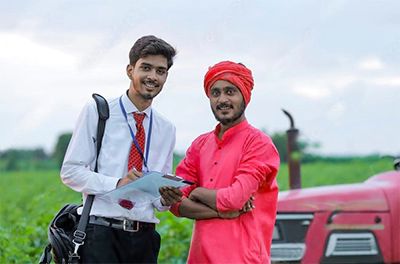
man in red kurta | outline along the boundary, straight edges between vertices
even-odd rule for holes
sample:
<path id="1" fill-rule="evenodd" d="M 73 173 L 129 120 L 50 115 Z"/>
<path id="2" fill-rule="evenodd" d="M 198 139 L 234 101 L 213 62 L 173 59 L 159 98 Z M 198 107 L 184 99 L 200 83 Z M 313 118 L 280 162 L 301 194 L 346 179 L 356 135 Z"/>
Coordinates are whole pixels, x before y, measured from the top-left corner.
<path id="1" fill-rule="evenodd" d="M 193 187 L 183 190 L 184 194 L 182 201 L 171 208 L 171 212 L 180 217 L 185 217 L 196 220 L 194 226 L 190 250 L 187 262 L 196 264 L 209 263 L 270 263 L 270 249 L 276 213 L 278 186 L 275 178 L 278 171 L 280 161 L 278 153 L 271 139 L 261 131 L 253 127 L 247 122 L 244 112 L 250 100 L 254 82 L 251 71 L 242 64 L 228 61 L 223 61 L 211 67 L 205 75 L 204 84 L 205 91 L 210 100 L 210 105 L 215 117 L 219 122 L 214 131 L 201 135 L 191 144 L 185 156 L 176 169 L 176 174 L 197 184 Z"/>

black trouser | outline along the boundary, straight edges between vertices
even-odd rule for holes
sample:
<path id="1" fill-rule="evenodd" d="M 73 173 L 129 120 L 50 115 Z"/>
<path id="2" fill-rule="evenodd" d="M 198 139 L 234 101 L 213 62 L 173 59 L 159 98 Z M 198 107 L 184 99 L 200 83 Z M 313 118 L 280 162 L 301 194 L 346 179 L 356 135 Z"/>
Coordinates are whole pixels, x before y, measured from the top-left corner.
<path id="1" fill-rule="evenodd" d="M 80 263 L 157 263 L 158 254 L 160 249 L 160 236 L 156 230 L 151 230 L 135 232 L 129 232 L 111 227 L 92 224 L 88 224 L 86 228 L 86 237 L 84 243 L 80 248 Z"/>

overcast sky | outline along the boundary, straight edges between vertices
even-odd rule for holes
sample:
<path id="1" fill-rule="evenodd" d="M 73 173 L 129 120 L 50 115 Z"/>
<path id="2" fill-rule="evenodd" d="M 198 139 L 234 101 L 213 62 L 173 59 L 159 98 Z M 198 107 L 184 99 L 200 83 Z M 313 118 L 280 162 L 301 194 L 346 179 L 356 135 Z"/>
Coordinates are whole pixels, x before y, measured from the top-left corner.
<path id="1" fill-rule="evenodd" d="M 290 122 L 280 109 L 290 111 L 303 140 L 320 143 L 321 147 L 313 152 L 330 155 L 400 154 L 400 0 L 323 1 L 319 0 L 268 1 L 264 0 L 220 1 L 49 1 L 0 1 L 0 100 L 1 126 L 0 149 L 43 147 L 48 153 L 52 151 L 60 134 L 72 131 L 81 109 L 94 92 L 110 97 L 119 97 L 128 87 L 129 81 L 125 73 L 130 48 L 139 36 L 152 34 L 162 38 L 177 48 L 179 52 L 162 92 L 153 102 L 154 107 L 177 126 L 177 152 L 184 153 L 195 137 L 214 128 L 216 123 L 203 90 L 203 78 L 208 67 L 222 60 L 240 61 L 253 71 L 255 83 L 251 101 L 246 111 L 246 117 L 252 125 L 270 134 L 287 131 Z"/>

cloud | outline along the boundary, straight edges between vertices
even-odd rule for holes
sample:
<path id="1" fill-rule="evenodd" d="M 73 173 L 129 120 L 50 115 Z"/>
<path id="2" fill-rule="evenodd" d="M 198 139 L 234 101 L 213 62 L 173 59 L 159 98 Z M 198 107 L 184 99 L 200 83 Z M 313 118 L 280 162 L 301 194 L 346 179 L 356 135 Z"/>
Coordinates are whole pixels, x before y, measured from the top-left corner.
<path id="1" fill-rule="evenodd" d="M 298 85 L 293 88 L 293 92 L 298 95 L 306 97 L 313 99 L 319 99 L 323 98 L 328 97 L 331 93 L 329 89 L 325 87 L 311 86 Z"/>
<path id="2" fill-rule="evenodd" d="M 177 151 L 184 151 L 198 134 L 214 129 L 216 123 L 202 88 L 203 78 L 208 67 L 221 60 L 242 61 L 252 70 L 256 81 L 252 101 L 245 113 L 252 125 L 270 132 L 287 129 L 287 121 L 281 111 L 282 107 L 292 112 L 302 133 L 321 143 L 319 151 L 327 153 L 367 153 L 373 150 L 399 152 L 395 142 L 399 134 L 397 101 L 400 95 L 399 58 L 399 13 L 397 1 L 371 2 L 361 5 L 357 2 L 341 1 L 324 5 L 321 1 L 294 2 L 268 1 L 223 1 L 163 3 L 141 2 L 140 6 L 131 1 L 123 1 L 118 5 L 89 1 L 76 6 L 67 1 L 45 1 L 35 2 L 11 2 L 0 9 L 0 110 L 3 127 L 0 148 L 30 146 L 43 146 L 48 150 L 53 147 L 57 136 L 66 131 L 71 131 L 82 106 L 91 99 L 91 93 L 96 92 L 110 98 L 120 95 L 128 86 L 125 70 L 129 48 L 140 35 L 154 34 L 176 46 L 179 52 L 163 92 L 154 102 L 154 108 L 172 121 L 177 127 Z M 152 16 L 143 15 L 143 10 L 152 10 Z M 345 146 L 346 142 L 352 142 L 352 148 Z"/>
<path id="3" fill-rule="evenodd" d="M 378 58 L 368 58 L 361 61 L 357 64 L 358 68 L 362 70 L 380 70 L 384 68 L 384 65 L 382 61 Z"/>
<path id="4" fill-rule="evenodd" d="M 36 43 L 25 37 L 14 34 L 0 34 L 0 38 L 2 41 L 0 43 L 0 61 L 5 61 L 9 63 L 22 65 L 22 63 L 34 64 L 36 67 L 45 65 L 54 67 L 56 64 L 63 65 L 70 65 L 75 63 L 74 57 L 67 54 L 59 51 Z"/>
<path id="5" fill-rule="evenodd" d="M 344 102 L 340 101 L 339 101 L 335 103 L 334 103 L 327 113 L 327 117 L 334 119 L 338 119 L 345 114 L 346 110 L 347 110 Z"/>
<path id="6" fill-rule="evenodd" d="M 400 77 L 375 77 L 373 78 L 367 78 L 366 81 L 371 84 L 374 85 L 381 86 L 396 87 L 400 87 Z"/>
<path id="7" fill-rule="evenodd" d="M 357 76 L 341 73 L 331 73 L 327 74 L 314 74 L 307 77 L 296 77 L 291 80 L 292 92 L 296 95 L 312 99 L 317 100 L 331 96 L 335 92 L 340 91 L 345 89 L 357 80 Z"/>
<path id="8" fill-rule="evenodd" d="M 292 92 L 296 95 L 314 100 L 318 100 L 330 97 L 334 94 L 340 92 L 350 89 L 353 84 L 358 83 L 364 86 L 365 88 L 370 87 L 375 87 L 379 86 L 388 89 L 393 88 L 397 89 L 400 88 L 400 78 L 394 75 L 387 74 L 387 76 L 377 75 L 379 76 L 372 76 L 360 73 L 346 74 L 348 73 L 333 73 L 322 75 L 309 76 L 309 77 L 294 78 L 291 80 Z"/>
<path id="9" fill-rule="evenodd" d="M 60 113 L 59 108 L 66 99 L 63 87 L 65 81 L 72 76 L 76 62 L 74 57 L 64 52 L 37 43 L 26 37 L 15 34 L 0 33 L 0 71 L 2 72 L 0 96 L 0 111 L 3 115 L 2 120 L 6 129 L 2 129 L 2 134 L 4 138 L 0 145 L 1 150 L 8 147 L 33 146 L 44 145 L 56 138 L 54 134 L 50 136 L 46 134 L 53 131 L 57 124 L 50 122 L 55 113 Z M 70 111 L 73 102 L 70 101 L 65 111 Z M 60 124 L 64 121 L 60 119 Z"/>

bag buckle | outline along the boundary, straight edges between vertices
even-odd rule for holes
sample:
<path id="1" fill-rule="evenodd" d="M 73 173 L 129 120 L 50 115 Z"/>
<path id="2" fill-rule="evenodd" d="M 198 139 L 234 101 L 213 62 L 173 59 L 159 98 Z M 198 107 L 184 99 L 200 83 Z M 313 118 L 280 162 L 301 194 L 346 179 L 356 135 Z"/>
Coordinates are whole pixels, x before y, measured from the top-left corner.
<path id="1" fill-rule="evenodd" d="M 77 230 L 76 229 L 73 235 L 74 235 L 74 240 L 80 239 L 82 241 L 85 239 L 86 235 L 87 234 L 83 231 Z M 83 244 L 83 243 L 84 242 L 80 243 Z"/>
<path id="2" fill-rule="evenodd" d="M 86 233 L 82 231 L 78 230 L 77 229 L 74 233 L 74 239 L 72 241 L 74 245 L 75 243 L 74 252 L 72 253 L 71 251 L 70 253 L 74 254 L 79 258 L 79 256 L 77 254 L 79 247 L 84 244 L 84 240 L 86 236 Z"/>
<path id="3" fill-rule="evenodd" d="M 123 230 L 129 232 L 138 232 L 139 230 L 139 221 L 125 220 L 123 220 Z M 136 222 L 136 226 L 135 228 L 135 224 Z"/>

